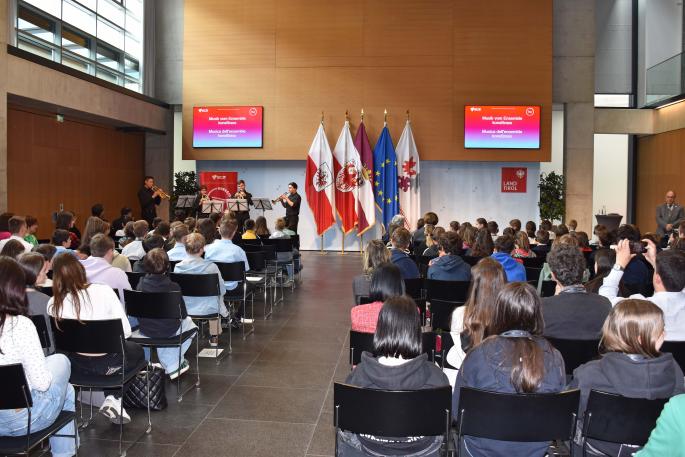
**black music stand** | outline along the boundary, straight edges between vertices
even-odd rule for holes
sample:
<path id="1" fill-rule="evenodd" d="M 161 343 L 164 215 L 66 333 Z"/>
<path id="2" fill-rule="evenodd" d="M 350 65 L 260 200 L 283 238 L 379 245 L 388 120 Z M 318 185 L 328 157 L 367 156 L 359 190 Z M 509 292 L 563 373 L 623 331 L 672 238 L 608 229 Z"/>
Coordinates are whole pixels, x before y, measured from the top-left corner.
<path id="1" fill-rule="evenodd" d="M 247 199 L 227 199 L 226 204 L 227 202 L 227 207 L 229 211 L 237 212 L 244 211 L 249 211 L 249 207 Z"/>
<path id="2" fill-rule="evenodd" d="M 272 210 L 273 208 L 271 202 L 268 198 L 254 198 L 252 199 L 253 203 L 253 206 L 258 210 L 262 210 L 262 216 L 264 216 L 265 210 Z"/>
<path id="3" fill-rule="evenodd" d="M 183 209 L 186 215 L 191 214 L 193 209 L 195 206 L 196 195 L 179 195 L 176 204 L 176 209 Z"/>
<path id="4" fill-rule="evenodd" d="M 223 213 L 223 208 L 224 202 L 220 200 L 211 200 L 209 201 L 203 201 L 201 207 L 202 205 L 201 212 L 204 214 L 219 213 Z"/>

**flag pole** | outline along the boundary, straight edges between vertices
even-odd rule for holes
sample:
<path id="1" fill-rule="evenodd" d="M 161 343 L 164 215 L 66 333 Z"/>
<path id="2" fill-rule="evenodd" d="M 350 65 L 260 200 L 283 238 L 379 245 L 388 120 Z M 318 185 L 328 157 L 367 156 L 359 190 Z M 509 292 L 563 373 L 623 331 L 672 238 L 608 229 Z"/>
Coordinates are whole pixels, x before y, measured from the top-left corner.
<path id="1" fill-rule="evenodd" d="M 387 109 L 384 109 L 384 127 L 387 126 L 387 117 L 388 113 Z"/>
<path id="2" fill-rule="evenodd" d="M 341 254 L 341 255 L 345 255 L 345 232 L 343 227 L 341 226 L 342 237 Z"/>
<path id="3" fill-rule="evenodd" d="M 323 232 L 320 236 L 321 245 L 320 246 L 320 255 L 326 255 L 326 253 L 324 250 L 324 235 Z M 324 112 L 322 109 L 321 114 L 321 116 L 320 121 L 322 126 L 324 123 Z"/>
<path id="4" fill-rule="evenodd" d="M 363 254 L 364 239 L 364 233 L 361 233 L 360 236 L 360 254 Z M 361 120 L 362 124 L 364 120 L 364 110 L 365 109 L 361 108 Z M 363 264 L 363 255 L 361 257 Z"/>

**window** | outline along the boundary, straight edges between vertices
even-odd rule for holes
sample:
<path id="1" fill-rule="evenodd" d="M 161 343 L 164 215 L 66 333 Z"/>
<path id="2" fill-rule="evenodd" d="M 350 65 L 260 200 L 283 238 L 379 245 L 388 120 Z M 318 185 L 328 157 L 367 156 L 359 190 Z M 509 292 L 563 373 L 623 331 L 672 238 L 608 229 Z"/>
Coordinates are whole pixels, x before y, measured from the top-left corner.
<path id="1" fill-rule="evenodd" d="M 15 0 L 17 4 L 16 34 L 18 47 L 67 66 L 138 92 L 142 91 L 142 72 L 144 21 L 144 0 Z"/>

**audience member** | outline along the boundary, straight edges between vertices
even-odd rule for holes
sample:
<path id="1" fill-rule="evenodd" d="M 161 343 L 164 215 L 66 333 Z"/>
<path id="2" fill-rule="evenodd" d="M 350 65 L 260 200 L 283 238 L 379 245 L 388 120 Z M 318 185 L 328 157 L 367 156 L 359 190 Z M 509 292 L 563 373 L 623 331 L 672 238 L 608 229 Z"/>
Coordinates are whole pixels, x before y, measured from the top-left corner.
<path id="1" fill-rule="evenodd" d="M 429 279 L 451 281 L 471 281 L 471 268 L 460 256 L 462 252 L 462 241 L 456 232 L 446 232 L 441 235 L 437 241 L 439 255 L 440 256 L 430 261 L 427 277 Z"/>
<path id="2" fill-rule="evenodd" d="M 546 220 L 542 220 L 540 224 L 540 229 L 549 232 L 552 230 L 552 224 L 550 220 L 544 219 Z"/>
<path id="3" fill-rule="evenodd" d="M 578 225 L 577 221 L 575 219 L 571 219 L 568 224 L 568 229 L 569 233 L 575 233 Z"/>
<path id="4" fill-rule="evenodd" d="M 482 258 L 491 256 L 494 251 L 494 244 L 491 236 L 487 229 L 479 229 L 475 234 L 474 241 L 470 250 L 466 251 L 466 255 L 472 257 L 478 257 Z"/>
<path id="5" fill-rule="evenodd" d="M 534 288 L 526 283 L 511 283 L 504 286 L 496 299 L 494 316 L 488 330 L 490 335 L 478 345 L 468 352 L 458 373 L 454 390 L 452 414 L 456 420 L 459 415 L 459 399 L 461 387 L 470 387 L 505 393 L 548 393 L 561 391 L 565 384 L 565 371 L 563 357 L 542 336 L 544 328 L 540 299 Z M 461 454 L 475 456 L 545 456 L 549 442 L 505 442 L 466 436 L 462 443 Z"/>
<path id="6" fill-rule="evenodd" d="M 24 273 L 16 261 L 8 258 L 0 258 L 0 365 L 22 364 L 32 402 L 31 409 L 3 410 L 0 414 L 0 436 L 22 437 L 28 433 L 27 425 L 30 417 L 30 432 L 35 433 L 51 426 L 63 410 L 75 412 L 75 392 L 69 381 L 71 372 L 69 360 L 62 353 L 45 357 L 37 331 L 31 320 L 27 316 L 27 303 Z M 74 421 L 71 421 L 49 439 L 52 455 L 56 457 L 70 457 L 76 454 L 76 443 L 72 436 L 78 432 L 74 427 Z"/>
<path id="7" fill-rule="evenodd" d="M 267 238 L 271 236 L 267 226 L 267 222 L 265 216 L 258 216 L 255 222 L 255 233 L 259 238 L 263 237 Z"/>
<path id="8" fill-rule="evenodd" d="M 531 250 L 527 233 L 521 231 L 517 231 L 514 236 L 515 242 L 515 248 L 511 254 L 513 258 L 533 258 L 537 255 Z"/>
<path id="9" fill-rule="evenodd" d="M 291 235 L 285 233 L 286 227 L 286 222 L 284 218 L 277 218 L 275 222 L 275 228 L 273 233 L 268 237 L 271 239 L 275 239 L 282 238 L 289 239 Z"/>
<path id="10" fill-rule="evenodd" d="M 589 238 L 587 233 L 583 231 L 570 232 L 575 235 L 578 240 L 580 249 L 584 254 L 589 253 L 593 251 L 589 244 Z"/>
<path id="11" fill-rule="evenodd" d="M 562 223 L 555 227 L 554 229 L 554 226 L 552 231 L 554 234 L 556 239 L 569 234 L 569 230 L 567 226 Z"/>
<path id="12" fill-rule="evenodd" d="M 390 263 L 385 263 L 378 266 L 372 273 L 369 297 L 371 303 L 354 306 L 351 310 L 351 330 L 366 333 L 374 333 L 379 313 L 385 301 L 391 297 L 397 296 L 401 296 L 405 294 L 405 284 L 401 277 L 401 273 L 398 267 Z"/>
<path id="13" fill-rule="evenodd" d="M 422 338 L 420 317 L 415 303 L 410 298 L 397 296 L 388 299 L 383 306 L 378 317 L 378 323 L 375 331 L 373 355 L 363 351 L 361 357 L 361 362 L 344 381 L 348 384 L 371 389 L 404 390 L 418 390 L 448 386 L 448 380 L 438 367 L 427 360 L 427 354 L 422 352 Z M 366 435 L 357 435 L 342 431 L 339 435 L 340 441 L 339 456 L 357 456 L 361 447 L 369 450 L 375 455 L 402 455 L 429 456 L 438 455 L 443 443 L 443 436 L 431 436 L 389 439 Z"/>
<path id="14" fill-rule="evenodd" d="M 128 339 L 131 335 L 131 328 L 123 307 L 111 287 L 101 284 L 88 284 L 83 266 L 75 257 L 67 254 L 58 254 L 53 261 L 53 295 L 48 303 L 48 313 L 56 318 L 58 327 L 61 319 L 73 319 L 83 321 L 121 319 L 124 336 Z M 122 353 L 112 353 L 101 355 L 68 353 L 73 371 L 82 375 L 111 375 L 121 371 L 123 362 Z M 115 424 L 129 423 L 131 419 L 126 410 L 122 409 L 119 389 L 105 391 L 106 397 L 99 411 Z M 126 340 L 124 348 L 126 355 L 126 369 L 135 367 L 145 358 L 141 346 Z"/>
<path id="15" fill-rule="evenodd" d="M 95 216 L 90 216 L 86 222 L 83 234 L 82 243 L 79 249 L 80 253 L 87 256 L 91 255 L 90 250 L 90 243 L 93 237 L 98 234 L 106 235 L 111 232 L 109 228 L 109 224 L 105 221 Z M 130 262 L 127 257 L 114 250 L 111 265 L 125 272 L 129 272 L 132 271 Z"/>
<path id="16" fill-rule="evenodd" d="M 121 209 L 119 218 L 113 220 L 110 231 L 110 236 L 114 238 L 123 236 L 123 228 L 128 222 L 133 220 L 132 212 L 131 208 L 125 207 Z"/>
<path id="17" fill-rule="evenodd" d="M 24 272 L 26 284 L 26 294 L 28 302 L 28 311 L 30 315 L 43 315 L 46 319 L 47 328 L 50 339 L 50 343 L 54 341 L 51 325 L 49 323 L 49 316 L 47 312 L 47 305 L 50 297 L 44 293 L 37 290 L 36 287 L 46 282 L 48 269 L 48 263 L 40 253 L 33 252 L 23 254 L 19 257 L 18 261 Z M 54 352 L 52 345 L 48 349 L 48 353 Z"/>
<path id="18" fill-rule="evenodd" d="M 382 264 L 390 262 L 390 252 L 385 246 L 381 240 L 370 240 L 363 255 L 363 274 L 353 277 L 353 292 L 355 304 L 359 305 L 361 297 L 368 297 L 370 293 L 371 276 L 376 269 Z"/>
<path id="19" fill-rule="evenodd" d="M 392 235 L 391 240 L 392 247 L 391 252 L 391 261 L 400 269 L 403 279 L 410 279 L 419 278 L 420 276 L 418 268 L 416 264 L 407 254 L 409 246 L 411 242 L 411 236 L 408 230 L 400 226 L 399 228 L 395 229 Z"/>
<path id="20" fill-rule="evenodd" d="M 529 239 L 529 241 L 531 244 L 535 241 L 536 233 L 537 228 L 535 222 L 531 221 L 527 221 L 525 227 L 525 229 Z"/>
<path id="21" fill-rule="evenodd" d="M 16 260 L 22 253 L 26 252 L 24 245 L 19 241 L 15 239 L 6 239 L 4 245 L 0 251 L 0 256 L 4 256 L 9 257 Z"/>
<path id="22" fill-rule="evenodd" d="M 434 240 L 433 235 L 436 227 L 431 224 L 424 224 L 423 231 L 424 237 L 422 241 L 418 241 L 414 240 L 413 245 L 411 250 L 415 256 L 423 255 L 424 250 L 428 249 L 428 243 L 434 244 Z"/>
<path id="23" fill-rule="evenodd" d="M 652 273 L 646 263 L 644 257 L 641 253 L 632 258 L 628 264 L 624 268 L 623 280 L 627 287 L 636 290 L 642 290 L 643 286 L 652 282 Z M 641 238 L 639 229 L 634 225 L 628 224 L 624 224 L 618 228 L 616 235 L 618 241 L 626 239 L 635 243 L 639 244 Z"/>
<path id="24" fill-rule="evenodd" d="M 521 231 L 522 224 L 520 220 L 518 219 L 512 219 L 509 223 L 509 227 L 510 227 L 513 229 L 514 233 Z"/>
<path id="25" fill-rule="evenodd" d="M 100 203 L 95 203 L 91 208 L 91 215 L 92 217 L 96 217 L 104 221 L 104 206 Z"/>
<path id="26" fill-rule="evenodd" d="M 255 230 L 256 224 L 254 220 L 253 219 L 249 219 L 245 221 L 245 224 L 244 231 L 241 237 L 243 239 L 248 239 L 252 240 L 257 239 L 257 236 Z"/>
<path id="27" fill-rule="evenodd" d="M 545 259 L 548 252 L 549 252 L 550 248 L 549 242 L 550 242 L 549 232 L 545 230 L 541 229 L 536 232 L 535 240 L 536 244 L 532 249 L 536 256 Z"/>
<path id="28" fill-rule="evenodd" d="M 645 300 L 629 299 L 617 304 L 612 310 L 603 326 L 600 350 L 601 358 L 587 363 L 575 369 L 569 388 L 579 388 L 582 392 L 578 417 L 582 418 L 591 390 L 620 394 L 625 397 L 650 399 L 667 398 L 685 392 L 683 381 L 683 372 L 671 354 L 659 352 L 664 340 L 664 321 L 663 312 L 654 304 Z M 624 444 L 589 440 L 586 444 L 590 455 L 620 456 L 635 452 L 640 447 Z"/>
<path id="29" fill-rule="evenodd" d="M 164 249 L 166 244 L 164 239 L 161 235 L 155 234 L 153 234 L 146 236 L 142 243 L 143 248 L 146 256 L 152 249 L 160 248 Z M 145 269 L 143 265 L 142 260 L 144 260 L 145 256 L 135 263 L 133 267 L 133 271 L 137 273 L 144 273 Z"/>
<path id="30" fill-rule="evenodd" d="M 53 234 L 52 243 L 56 249 L 55 256 L 67 252 L 75 257 L 79 258 L 77 252 L 69 248 L 71 244 L 70 232 L 66 230 L 62 229 L 56 229 Z"/>
<path id="31" fill-rule="evenodd" d="M 149 230 L 149 226 L 146 220 L 136 220 L 133 226 L 133 231 L 135 238 L 135 240 L 129 243 L 123 248 L 122 253 L 124 255 L 130 260 L 139 260 L 144 257 L 145 253 L 142 242 Z"/>
<path id="32" fill-rule="evenodd" d="M 38 222 L 37 218 L 33 216 L 27 215 L 25 218 L 27 229 L 26 235 L 24 236 L 24 240 L 29 243 L 33 248 L 39 244 L 36 235 L 38 228 Z"/>
<path id="33" fill-rule="evenodd" d="M 457 221 L 452 221 L 449 223 L 450 231 L 457 232 L 459 231 L 460 227 L 460 223 Z"/>
<path id="34" fill-rule="evenodd" d="M 10 240 L 15 240 L 22 245 L 24 251 L 30 252 L 33 247 L 32 244 L 24 240 L 24 238 L 28 232 L 27 225 L 25 218 L 20 216 L 14 216 L 9 219 L 8 224 L 9 231 L 11 236 L 1 241 L 0 242 L 0 250 L 2 250 L 6 243 Z"/>
<path id="35" fill-rule="evenodd" d="M 537 290 L 539 294 L 541 294 L 544 281 L 553 281 L 551 268 L 547 262 L 545 262 L 541 270 L 538 280 Z M 580 250 L 578 241 L 576 237 L 568 234 L 555 239 L 552 245 L 552 249 L 558 245 L 569 245 L 574 247 Z M 590 273 L 588 269 L 584 269 L 583 273 L 582 284 L 588 281 L 590 277 Z"/>
<path id="36" fill-rule="evenodd" d="M 124 300 L 124 289 L 132 289 L 127 276 L 124 271 L 111 265 L 113 257 L 114 247 L 114 241 L 106 235 L 102 234 L 97 234 L 90 240 L 90 256 L 81 262 L 85 270 L 87 281 L 92 284 L 104 284 L 118 291 L 120 301 L 123 306 Z"/>
<path id="37" fill-rule="evenodd" d="M 425 243 L 426 247 L 423 251 L 420 251 L 423 256 L 430 257 L 434 257 L 438 256 L 438 246 L 437 241 L 442 235 L 446 233 L 445 229 L 440 226 L 434 228 L 429 237 L 427 234 Z"/>
<path id="38" fill-rule="evenodd" d="M 503 236 L 508 236 L 514 238 L 516 233 L 512 227 L 507 227 L 503 230 L 502 235 Z"/>
<path id="39" fill-rule="evenodd" d="M 429 211 L 424 214 L 423 219 L 425 224 L 423 228 L 418 229 L 414 232 L 412 237 L 415 243 L 419 244 L 425 241 L 426 237 L 426 233 L 425 231 L 427 226 L 432 225 L 433 227 L 437 226 L 439 220 L 437 214 Z M 392 233 L 390 236 L 392 237 Z"/>
<path id="40" fill-rule="evenodd" d="M 476 220 L 476 227 L 474 227 L 478 230 L 483 229 L 487 229 L 488 227 L 487 223 L 488 224 L 486 219 L 481 217 Z"/>
<path id="41" fill-rule="evenodd" d="M 196 218 L 192 217 L 188 217 L 184 220 L 184 224 L 188 227 L 189 233 L 193 233 L 195 231 L 197 222 Z"/>
<path id="42" fill-rule="evenodd" d="M 204 251 L 205 241 L 203 236 L 198 233 L 192 233 L 185 237 L 185 245 L 187 257 L 175 265 L 174 272 L 184 274 L 211 274 L 216 275 L 219 283 L 220 293 L 220 300 L 215 297 L 198 297 L 184 296 L 184 299 L 188 313 L 192 316 L 203 316 L 215 314 L 219 314 L 224 317 L 228 317 L 228 311 L 225 306 L 223 300 L 226 291 L 225 284 L 221 277 L 218 267 L 212 262 L 202 258 Z M 214 347 L 218 345 L 218 337 L 222 332 L 222 328 L 218 319 L 209 320 L 210 345 Z"/>
<path id="43" fill-rule="evenodd" d="M 604 278 L 608 276 L 616 262 L 616 255 L 614 250 L 610 249 L 601 249 L 596 251 L 596 255 L 594 257 L 594 264 L 595 274 L 592 280 L 588 281 L 585 285 L 586 290 L 591 293 L 599 294 L 599 290 L 603 283 Z M 618 296 L 626 298 L 630 295 L 630 293 L 623 283 L 622 278 L 618 286 Z"/>
<path id="44" fill-rule="evenodd" d="M 670 341 L 685 341 L 685 291 L 685 252 L 678 250 L 667 250 L 657 253 L 657 247 L 649 240 L 645 258 L 654 268 L 653 280 L 654 293 L 650 298 L 639 294 L 632 295 L 628 298 L 641 299 L 646 299 L 654 303 L 664 312 L 666 339 Z M 618 296 L 618 285 L 623 276 L 625 268 L 635 256 L 631 251 L 629 239 L 622 239 L 616 247 L 616 264 L 608 276 L 604 279 L 603 284 L 599 291 L 600 294 L 610 299 L 614 306 L 624 298 Z"/>
<path id="45" fill-rule="evenodd" d="M 52 258 L 56 255 L 57 251 L 56 247 L 52 244 L 41 244 L 37 246 L 31 251 L 41 254 L 47 262 L 47 270 L 49 273 L 52 269 Z M 46 277 L 43 283 L 37 283 L 37 285 L 44 287 L 52 287 L 52 280 Z"/>
<path id="46" fill-rule="evenodd" d="M 494 221 L 490 221 L 488 222 L 487 223 L 487 228 L 490 234 L 493 239 L 493 242 L 497 237 L 499 232 L 499 228 L 497 223 Z"/>
<path id="47" fill-rule="evenodd" d="M 542 299 L 542 306 L 545 325 L 545 336 L 562 339 L 589 340 L 599 339 L 603 324 L 611 309 L 611 303 L 607 298 L 594 293 L 589 293 L 582 284 L 583 275 L 585 271 L 585 259 L 581 251 L 575 246 L 563 244 L 558 244 L 552 248 L 547 257 L 547 262 L 551 270 L 551 277 L 556 283 L 556 294 L 552 297 L 546 297 Z"/>
<path id="48" fill-rule="evenodd" d="M 139 280 L 136 290 L 144 292 L 181 292 L 180 286 L 168 277 L 169 265 L 169 258 L 163 248 L 155 248 L 150 250 L 142 261 L 146 275 Z M 185 302 L 182 306 L 183 320 L 139 318 L 139 329 L 135 336 L 154 338 L 170 338 L 193 329 L 197 327 L 187 313 Z M 188 338 L 179 349 L 179 347 L 160 347 L 156 349 L 159 361 L 172 381 L 190 369 L 189 361 L 184 357 L 193 340 Z M 144 348 L 146 360 L 150 360 L 150 352 L 149 348 Z"/>
<path id="49" fill-rule="evenodd" d="M 202 234 L 206 241 L 206 247 L 212 244 L 216 239 L 216 234 L 217 230 L 216 227 L 216 223 L 212 219 L 206 218 L 198 219 L 196 226 L 196 232 Z"/>
<path id="50" fill-rule="evenodd" d="M 69 249 L 76 250 L 80 244 L 80 233 L 75 225 L 76 219 L 75 215 L 68 211 L 60 211 L 56 216 L 56 223 L 55 228 L 58 229 L 67 230 L 70 234 L 70 244 L 68 247 Z"/>
<path id="51" fill-rule="evenodd" d="M 187 257 L 185 246 L 185 238 L 189 235 L 189 231 L 188 227 L 183 223 L 173 226 L 171 234 L 174 240 L 174 247 L 167 252 L 170 262 L 181 261 Z"/>
<path id="52" fill-rule="evenodd" d="M 153 233 L 162 237 L 166 243 L 169 238 L 170 238 L 170 226 L 169 222 L 163 221 L 161 221 L 157 226 L 153 232 Z"/>
<path id="53" fill-rule="evenodd" d="M 134 227 L 135 221 L 130 221 L 125 224 L 123 231 L 123 236 L 119 240 L 119 247 L 122 248 L 134 241 L 136 237 L 134 231 Z"/>
<path id="54" fill-rule="evenodd" d="M 472 249 L 476 243 L 477 234 L 480 230 L 484 230 L 489 237 L 489 232 L 487 232 L 487 229 L 477 229 L 472 226 L 463 226 L 460 230 L 460 237 L 463 241 L 463 245 L 462 248 L 467 251 Z"/>
<path id="55" fill-rule="evenodd" d="M 0 240 L 8 239 L 11 235 L 9 229 L 9 219 L 15 215 L 12 213 L 5 212 L 5 213 L 0 214 Z"/>
<path id="56" fill-rule="evenodd" d="M 501 263 L 504 269 L 508 282 L 522 281 L 526 281 L 526 274 L 525 267 L 514 259 L 510 254 L 514 247 L 514 240 L 512 237 L 504 236 L 500 236 L 495 240 L 494 251 L 491 257 Z"/>
<path id="57" fill-rule="evenodd" d="M 685 395 L 678 395 L 671 398 L 664 407 L 658 420 L 655 428 L 652 432 L 647 443 L 643 449 L 634 454 L 635 457 L 662 457 L 667 455 L 670 457 L 685 457 Z"/>

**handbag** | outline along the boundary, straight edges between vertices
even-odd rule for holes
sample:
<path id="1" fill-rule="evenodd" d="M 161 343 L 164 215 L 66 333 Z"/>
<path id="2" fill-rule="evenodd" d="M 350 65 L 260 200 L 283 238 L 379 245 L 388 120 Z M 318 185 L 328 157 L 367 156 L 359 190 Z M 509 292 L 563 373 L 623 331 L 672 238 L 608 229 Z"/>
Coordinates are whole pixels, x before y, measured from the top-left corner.
<path id="1" fill-rule="evenodd" d="M 146 371 L 137 374 L 127 386 L 123 401 L 126 408 L 130 408 L 147 409 L 148 401 L 146 379 Z M 164 410 L 168 405 L 165 390 L 165 373 L 164 369 L 157 367 L 152 367 L 147 372 L 149 376 L 150 392 L 150 409 L 156 411 Z"/>

